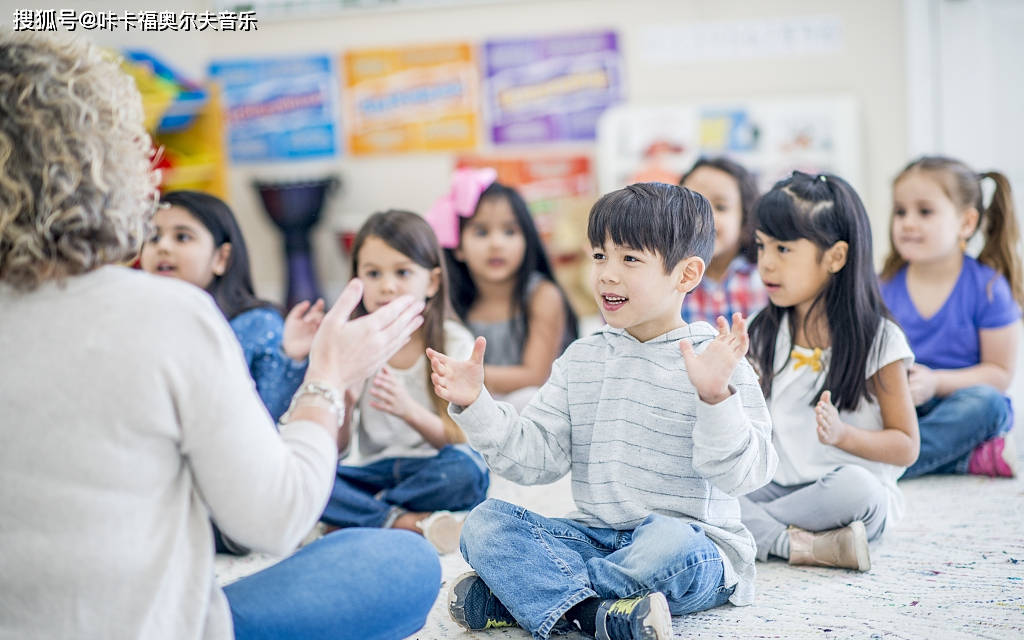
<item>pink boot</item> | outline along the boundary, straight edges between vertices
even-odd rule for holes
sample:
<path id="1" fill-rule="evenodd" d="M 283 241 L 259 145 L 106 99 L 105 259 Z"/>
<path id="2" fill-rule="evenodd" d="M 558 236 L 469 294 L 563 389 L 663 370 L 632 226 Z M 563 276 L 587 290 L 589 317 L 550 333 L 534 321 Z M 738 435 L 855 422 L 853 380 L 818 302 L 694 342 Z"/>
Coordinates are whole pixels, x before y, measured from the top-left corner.
<path id="1" fill-rule="evenodd" d="M 994 477 L 1015 477 L 1018 473 L 1019 462 L 1012 434 L 1006 434 L 986 441 L 976 447 L 972 453 L 969 460 L 968 473 L 974 475 L 982 475 Z"/>

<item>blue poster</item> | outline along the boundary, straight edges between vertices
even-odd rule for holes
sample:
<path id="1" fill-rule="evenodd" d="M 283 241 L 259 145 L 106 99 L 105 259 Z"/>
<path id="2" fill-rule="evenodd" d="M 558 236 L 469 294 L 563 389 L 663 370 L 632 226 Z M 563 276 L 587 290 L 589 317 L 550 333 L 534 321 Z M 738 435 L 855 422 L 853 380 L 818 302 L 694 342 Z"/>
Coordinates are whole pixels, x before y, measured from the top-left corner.
<path id="1" fill-rule="evenodd" d="M 242 163 L 308 159 L 334 156 L 338 149 L 338 78 L 330 55 L 289 58 L 220 60 L 212 62 L 209 68 L 211 79 L 221 84 L 224 98 L 230 155 L 233 161 Z"/>

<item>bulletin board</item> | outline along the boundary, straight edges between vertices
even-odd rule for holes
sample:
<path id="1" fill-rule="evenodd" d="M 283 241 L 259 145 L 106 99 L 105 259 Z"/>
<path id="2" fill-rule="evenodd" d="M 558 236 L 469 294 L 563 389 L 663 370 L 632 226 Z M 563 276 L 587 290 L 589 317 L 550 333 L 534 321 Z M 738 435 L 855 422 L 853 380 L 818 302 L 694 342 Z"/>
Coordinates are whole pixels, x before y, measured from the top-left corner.
<path id="1" fill-rule="evenodd" d="M 677 183 L 682 174 L 701 156 L 725 155 L 741 163 L 756 175 L 761 189 L 765 190 L 795 169 L 812 173 L 829 172 L 844 178 L 856 188 L 862 186 L 862 155 L 858 105 L 852 97 L 847 96 L 725 101 L 659 106 L 618 106 L 606 111 L 598 126 L 597 150 L 599 191 L 603 193 L 634 182 L 655 181 Z"/>

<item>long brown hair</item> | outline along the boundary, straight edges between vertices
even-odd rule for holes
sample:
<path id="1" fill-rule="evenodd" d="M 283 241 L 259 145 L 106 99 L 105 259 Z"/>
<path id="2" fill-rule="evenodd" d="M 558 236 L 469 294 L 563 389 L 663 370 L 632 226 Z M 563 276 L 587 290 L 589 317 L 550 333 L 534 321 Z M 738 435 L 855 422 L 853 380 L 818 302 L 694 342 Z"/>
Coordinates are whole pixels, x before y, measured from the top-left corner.
<path id="1" fill-rule="evenodd" d="M 440 352 L 445 352 L 444 322 L 454 318 L 449 299 L 444 257 L 433 230 L 423 217 L 412 212 L 394 209 L 372 214 L 361 227 L 353 243 L 352 251 L 351 272 L 354 278 L 358 272 L 358 261 L 361 248 L 368 238 L 375 237 L 429 271 L 440 269 L 440 280 L 437 292 L 427 300 L 423 313 L 424 322 L 421 329 L 426 346 Z M 444 425 L 446 435 L 450 443 L 466 442 L 465 435 L 446 412 L 448 403 L 434 394 L 428 365 L 425 382 L 433 400 L 435 408 Z M 361 300 L 353 313 L 353 318 L 368 314 Z"/>
<path id="2" fill-rule="evenodd" d="M 924 156 L 908 164 L 893 181 L 894 186 L 911 172 L 924 172 L 935 179 L 946 195 L 960 211 L 973 207 L 978 211 L 979 217 L 975 232 L 982 227 L 985 239 L 983 248 L 978 257 L 978 261 L 990 267 L 1005 277 L 1018 304 L 1024 306 L 1024 279 L 1020 257 L 1017 251 L 1020 235 L 1014 210 L 1010 183 L 1002 173 L 995 171 L 976 173 L 960 160 L 942 156 Z M 898 254 L 892 241 L 892 226 L 890 222 L 890 252 L 885 261 L 881 274 L 883 280 L 891 279 L 907 262 Z M 981 181 L 985 178 L 993 179 L 995 190 L 988 208 L 984 208 Z"/>

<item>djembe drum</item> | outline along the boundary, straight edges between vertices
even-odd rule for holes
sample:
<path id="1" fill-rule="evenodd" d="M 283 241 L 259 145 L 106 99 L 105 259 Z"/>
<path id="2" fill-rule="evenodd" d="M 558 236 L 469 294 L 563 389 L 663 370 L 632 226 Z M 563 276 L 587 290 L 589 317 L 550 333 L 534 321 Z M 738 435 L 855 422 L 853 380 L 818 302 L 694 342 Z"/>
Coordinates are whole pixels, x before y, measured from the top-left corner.
<path id="1" fill-rule="evenodd" d="M 339 186 L 340 180 L 335 176 L 329 176 L 319 179 L 282 182 L 253 181 L 253 185 L 258 191 L 265 209 L 271 219 L 283 233 L 287 273 L 286 310 L 303 300 L 314 301 L 321 296 L 312 260 L 311 230 L 320 217 L 327 195 Z"/>

